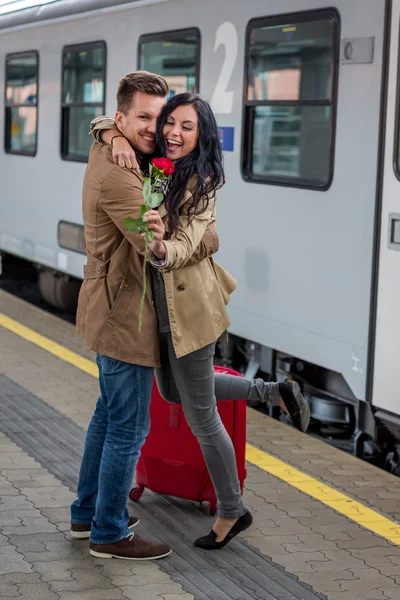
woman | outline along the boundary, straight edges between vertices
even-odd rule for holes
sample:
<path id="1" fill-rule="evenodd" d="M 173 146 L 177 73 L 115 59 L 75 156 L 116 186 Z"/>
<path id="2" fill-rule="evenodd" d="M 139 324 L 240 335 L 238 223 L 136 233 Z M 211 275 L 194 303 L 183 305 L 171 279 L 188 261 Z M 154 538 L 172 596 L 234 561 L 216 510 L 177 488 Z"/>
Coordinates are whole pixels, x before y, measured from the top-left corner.
<path id="1" fill-rule="evenodd" d="M 224 180 L 222 152 L 216 122 L 209 104 L 197 94 L 184 93 L 172 97 L 164 107 L 157 124 L 157 156 L 166 156 L 175 162 L 175 173 L 169 181 L 164 202 L 157 211 L 151 210 L 144 216 L 154 229 L 165 227 L 166 234 L 163 241 L 151 242 L 153 295 L 159 326 L 161 365 L 156 371 L 157 382 L 161 394 L 168 402 L 181 403 L 188 423 L 199 442 L 218 497 L 218 516 L 209 534 L 195 541 L 196 546 L 206 549 L 219 549 L 252 524 L 252 517 L 245 507 L 241 496 L 233 445 L 218 415 L 215 401 L 221 399 L 243 399 L 256 400 L 280 406 L 289 413 L 296 426 L 303 431 L 307 430 L 309 419 L 309 409 L 296 382 L 268 383 L 261 379 L 251 380 L 223 374 L 214 374 L 213 361 L 216 341 L 230 325 L 225 306 L 235 286 L 232 278 L 208 256 L 199 254 L 193 246 L 185 256 L 175 256 L 174 239 L 185 239 L 190 249 L 192 227 L 199 221 L 198 227 L 206 228 L 215 218 L 215 193 Z M 113 141 L 114 161 L 121 166 L 136 167 L 136 158 L 128 142 L 122 137 L 115 138 L 115 124 L 108 119 L 100 118 L 92 126 L 93 132 L 105 142 Z"/>

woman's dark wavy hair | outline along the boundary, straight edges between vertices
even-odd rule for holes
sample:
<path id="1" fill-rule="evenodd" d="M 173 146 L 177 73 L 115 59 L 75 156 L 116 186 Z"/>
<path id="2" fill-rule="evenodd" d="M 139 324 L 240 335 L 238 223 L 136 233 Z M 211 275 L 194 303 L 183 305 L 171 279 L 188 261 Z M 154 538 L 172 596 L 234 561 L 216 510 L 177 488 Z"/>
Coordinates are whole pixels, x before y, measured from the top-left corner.
<path id="1" fill-rule="evenodd" d="M 216 121 L 209 103 L 197 93 L 181 93 L 174 96 L 168 101 L 163 109 L 157 122 L 156 145 L 156 151 L 155 156 L 167 156 L 167 150 L 163 135 L 163 129 L 169 115 L 178 107 L 184 105 L 193 105 L 198 115 L 198 126 L 199 136 L 197 146 L 189 155 L 174 162 L 175 170 L 166 198 L 165 204 L 171 230 L 175 231 L 177 227 L 179 218 L 179 208 L 190 180 L 193 176 L 197 176 L 194 184 L 195 188 L 190 190 L 193 195 L 193 202 L 189 210 L 189 219 L 207 210 L 209 203 L 208 194 L 214 193 L 224 182 L 223 154 Z"/>

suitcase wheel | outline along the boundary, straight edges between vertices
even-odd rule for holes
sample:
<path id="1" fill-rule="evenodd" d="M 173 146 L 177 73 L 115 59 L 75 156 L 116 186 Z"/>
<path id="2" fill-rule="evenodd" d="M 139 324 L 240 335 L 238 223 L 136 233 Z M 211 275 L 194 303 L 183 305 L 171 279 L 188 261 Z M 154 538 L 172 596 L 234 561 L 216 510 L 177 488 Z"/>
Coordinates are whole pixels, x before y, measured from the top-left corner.
<path id="1" fill-rule="evenodd" d="M 214 517 L 217 511 L 216 506 L 214 506 L 209 503 L 206 509 L 206 513 L 210 516 Z"/>
<path id="2" fill-rule="evenodd" d="M 135 487 L 130 491 L 129 498 L 133 501 L 139 501 L 143 493 L 144 489 L 143 487 Z"/>

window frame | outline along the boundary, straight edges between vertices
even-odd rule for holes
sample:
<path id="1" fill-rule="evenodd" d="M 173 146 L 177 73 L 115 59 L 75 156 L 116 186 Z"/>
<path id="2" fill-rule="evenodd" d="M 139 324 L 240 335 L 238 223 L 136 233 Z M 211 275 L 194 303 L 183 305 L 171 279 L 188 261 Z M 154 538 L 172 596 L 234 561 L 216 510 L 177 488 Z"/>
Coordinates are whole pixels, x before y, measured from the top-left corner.
<path id="1" fill-rule="evenodd" d="M 61 54 L 61 111 L 60 134 L 60 152 L 62 160 L 73 162 L 84 163 L 88 162 L 88 158 L 79 158 L 71 156 L 68 151 L 68 128 L 69 120 L 68 115 L 70 107 L 78 107 L 91 106 L 95 107 L 102 106 L 102 114 L 104 115 L 106 110 L 107 76 L 107 43 L 103 40 L 95 40 L 97 41 L 85 42 L 77 44 L 71 44 L 63 46 Z M 72 51 L 77 52 L 81 50 L 86 50 L 97 46 L 102 46 L 104 50 L 104 88 L 103 103 L 89 103 L 83 102 L 65 103 L 63 99 L 64 95 L 64 57 L 67 52 Z"/>
<path id="2" fill-rule="evenodd" d="M 4 89 L 4 151 L 8 154 L 32 157 L 36 157 L 38 150 L 38 139 L 39 117 L 39 86 L 40 64 L 39 52 L 36 50 L 27 50 L 5 54 L 5 65 L 4 80 L 5 84 Z M 28 104 L 7 104 L 7 63 L 10 58 L 20 57 L 28 55 L 36 55 L 36 82 L 37 88 L 36 101 L 36 105 Z M 9 116 L 11 109 L 18 107 L 36 107 L 36 120 L 35 143 L 35 147 L 34 152 L 20 151 L 10 149 L 11 133 L 9 126 L 10 121 Z"/>
<path id="3" fill-rule="evenodd" d="M 137 49 L 137 68 L 141 70 L 141 47 L 144 42 L 165 41 L 179 41 L 179 37 L 183 39 L 188 35 L 193 35 L 196 39 L 196 70 L 195 75 L 196 83 L 194 93 L 198 93 L 200 86 L 201 49 L 201 33 L 199 27 L 192 27 L 188 28 L 164 31 L 148 34 L 143 34 L 139 37 Z M 172 39 L 168 39 L 169 36 Z"/>
<path id="4" fill-rule="evenodd" d="M 242 127 L 241 152 L 240 160 L 242 177 L 245 182 L 315 190 L 323 192 L 328 190 L 332 183 L 334 175 L 335 149 L 339 78 L 341 22 L 340 14 L 336 8 L 323 8 L 314 10 L 302 11 L 254 18 L 249 21 L 246 28 L 245 43 Z M 274 26 L 285 25 L 289 22 L 298 23 L 327 20 L 329 14 L 335 19 L 333 42 L 332 85 L 330 100 L 281 100 L 269 101 L 247 100 L 247 95 L 249 79 L 249 61 L 250 37 L 252 29 L 264 26 Z M 332 112 L 329 151 L 330 156 L 329 165 L 329 176 L 327 182 L 324 186 L 317 185 L 308 180 L 302 179 L 285 178 L 281 176 L 269 176 L 255 175 L 251 173 L 252 145 L 252 134 L 255 111 L 250 109 L 258 106 L 306 107 L 310 106 L 319 107 L 330 107 Z"/>
<path id="5" fill-rule="evenodd" d="M 400 182 L 400 138 L 399 140 L 400 132 L 400 20 L 399 18 L 398 33 L 398 49 L 397 58 L 396 81 L 396 94 L 395 117 L 394 137 L 393 158 L 393 169 L 396 177 Z"/>

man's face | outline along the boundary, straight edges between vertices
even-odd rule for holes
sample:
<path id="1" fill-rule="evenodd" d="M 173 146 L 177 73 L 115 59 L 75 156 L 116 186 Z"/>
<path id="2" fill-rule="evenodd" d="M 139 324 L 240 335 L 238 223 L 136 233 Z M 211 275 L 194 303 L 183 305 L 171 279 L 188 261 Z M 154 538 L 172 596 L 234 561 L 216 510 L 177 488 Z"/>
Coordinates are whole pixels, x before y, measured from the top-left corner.
<path id="1" fill-rule="evenodd" d="M 117 111 L 115 119 L 118 128 L 129 141 L 134 150 L 142 154 L 152 154 L 155 149 L 156 122 L 167 99 L 162 97 L 146 94 L 142 92 L 136 92 L 132 99 L 131 107 L 127 114 Z"/>

